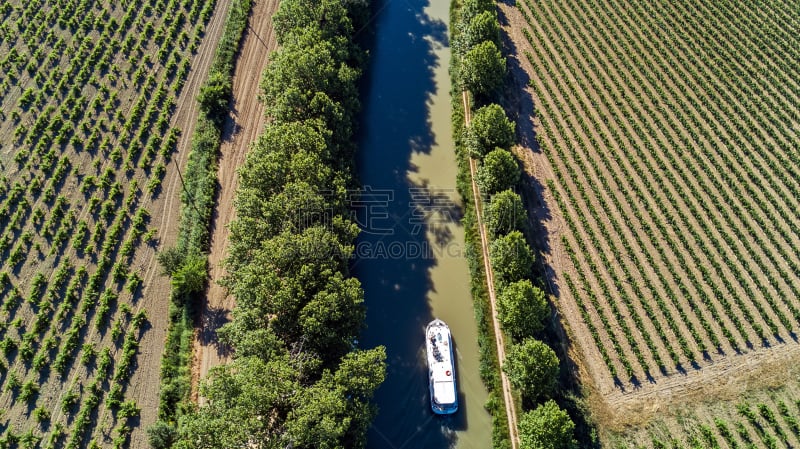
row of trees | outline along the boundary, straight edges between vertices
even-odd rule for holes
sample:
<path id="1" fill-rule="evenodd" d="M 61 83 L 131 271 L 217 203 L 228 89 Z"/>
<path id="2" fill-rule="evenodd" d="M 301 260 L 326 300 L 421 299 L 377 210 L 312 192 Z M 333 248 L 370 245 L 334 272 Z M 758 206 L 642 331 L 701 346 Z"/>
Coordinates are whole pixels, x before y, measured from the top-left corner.
<path id="1" fill-rule="evenodd" d="M 365 53 L 352 41 L 353 31 L 365 25 L 367 2 L 332 0 L 317 2 L 284 0 L 273 19 L 280 50 L 273 54 L 260 86 L 270 122 L 252 148 L 240 172 L 240 181 L 236 199 L 237 219 L 231 223 L 231 246 L 225 283 L 237 301 L 233 321 L 220 330 L 221 339 L 234 350 L 232 363 L 214 369 L 200 389 L 208 404 L 180 418 L 176 448 L 276 447 L 313 448 L 364 447 L 365 433 L 375 411 L 370 399 L 385 376 L 385 350 L 381 347 L 364 351 L 354 346 L 364 320 L 363 292 L 358 281 L 348 275 L 348 263 L 359 228 L 350 220 L 344 192 L 352 186 L 353 124 L 359 105 L 356 87 Z"/>
<path id="2" fill-rule="evenodd" d="M 510 150 L 515 140 L 515 125 L 496 102 L 506 74 L 506 62 L 500 51 L 500 33 L 495 3 L 490 0 L 465 0 L 462 6 L 455 47 L 461 62 L 458 72 L 463 88 L 472 92 L 476 103 L 484 105 L 475 111 L 470 127 L 466 131 L 463 141 L 470 157 L 478 161 L 476 180 L 483 194 L 490 198 L 485 208 L 486 222 L 491 238 L 490 255 L 496 283 L 499 319 L 504 330 L 513 340 L 502 367 L 514 387 L 522 394 L 524 407 L 539 403 L 532 410 L 525 413 L 518 423 L 521 448 L 574 448 L 577 444 L 573 437 L 574 424 L 568 414 L 551 399 L 556 391 L 560 360 L 548 345 L 533 337 L 543 332 L 550 309 L 543 291 L 531 281 L 535 256 L 524 235 L 527 230 L 527 216 L 521 197 L 512 190 L 520 182 L 521 172 L 517 160 Z"/>

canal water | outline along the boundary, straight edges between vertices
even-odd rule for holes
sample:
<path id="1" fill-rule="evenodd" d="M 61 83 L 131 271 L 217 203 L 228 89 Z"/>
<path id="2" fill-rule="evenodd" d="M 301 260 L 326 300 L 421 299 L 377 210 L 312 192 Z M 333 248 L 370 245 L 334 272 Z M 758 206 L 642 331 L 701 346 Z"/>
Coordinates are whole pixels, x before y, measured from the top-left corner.
<path id="1" fill-rule="evenodd" d="M 357 257 L 353 270 L 364 286 L 367 309 L 367 329 L 362 333 L 361 346 L 386 345 L 388 368 L 386 381 L 375 394 L 379 412 L 368 433 L 369 449 L 486 449 L 491 447 L 491 418 L 484 408 L 488 395 L 480 379 L 476 326 L 469 285 L 469 271 L 464 254 L 464 231 L 460 223 L 462 208 L 455 184 L 457 170 L 452 138 L 449 66 L 450 51 L 448 39 L 449 0 L 374 0 L 375 36 L 370 51 L 370 63 L 365 82 L 358 167 L 359 177 L 364 187 L 354 206 L 363 231 L 357 243 Z M 459 411 L 450 417 L 435 416 L 430 409 L 424 341 L 424 327 L 436 317 L 450 325 L 455 345 Z"/>

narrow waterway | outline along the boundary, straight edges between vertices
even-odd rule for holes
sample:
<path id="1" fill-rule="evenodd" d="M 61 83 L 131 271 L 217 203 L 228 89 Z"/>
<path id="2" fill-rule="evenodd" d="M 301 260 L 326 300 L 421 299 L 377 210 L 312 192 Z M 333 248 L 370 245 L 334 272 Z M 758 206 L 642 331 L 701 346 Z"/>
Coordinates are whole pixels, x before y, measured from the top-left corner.
<path id="1" fill-rule="evenodd" d="M 484 408 L 488 395 L 479 377 L 477 331 L 470 293 L 468 265 L 464 255 L 464 231 L 460 224 L 461 203 L 455 188 L 456 170 L 450 114 L 449 44 L 448 39 L 449 0 L 374 0 L 376 38 L 370 50 L 370 67 L 366 78 L 358 175 L 365 188 L 356 206 L 358 218 L 364 230 L 358 242 L 354 272 L 364 286 L 367 308 L 367 327 L 362 337 L 363 346 L 386 345 L 388 360 L 387 379 L 375 395 L 379 413 L 369 432 L 369 449 L 436 449 L 440 448 L 481 449 L 491 448 L 491 418 Z M 424 328 L 435 317 L 450 325 L 455 344 L 459 411 L 451 417 L 435 416 L 430 409 L 424 348 Z"/>

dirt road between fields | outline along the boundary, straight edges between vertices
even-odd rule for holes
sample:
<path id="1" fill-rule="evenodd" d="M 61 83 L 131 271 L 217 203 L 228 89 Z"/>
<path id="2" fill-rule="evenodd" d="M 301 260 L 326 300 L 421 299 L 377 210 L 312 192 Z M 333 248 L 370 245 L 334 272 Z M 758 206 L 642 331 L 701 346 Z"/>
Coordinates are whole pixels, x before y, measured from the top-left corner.
<path id="1" fill-rule="evenodd" d="M 476 181 L 477 163 L 474 159 L 469 158 L 472 190 L 475 204 L 477 221 L 481 242 L 482 256 L 487 282 L 487 289 L 490 301 L 498 361 L 501 365 L 506 357 L 504 336 L 500 328 L 497 310 L 497 304 L 493 274 L 489 252 L 489 243 L 486 229 L 483 223 L 481 197 Z M 516 409 L 509 379 L 505 372 L 501 370 L 500 374 L 509 430 L 509 434 L 513 449 L 517 449 L 519 443 Z M 464 90 L 462 97 L 464 111 L 465 127 L 469 128 L 471 121 L 471 107 L 468 93 Z"/>
<path id="2" fill-rule="evenodd" d="M 223 263 L 228 251 L 228 224 L 235 218 L 234 198 L 237 187 L 237 168 L 244 162 L 247 151 L 252 143 L 262 131 L 265 121 L 263 105 L 258 101 L 259 82 L 268 62 L 269 54 L 277 48 L 271 19 L 279 4 L 279 0 L 256 0 L 249 21 L 237 62 L 233 80 L 233 99 L 232 112 L 224 126 L 217 178 L 219 187 L 211 234 L 211 247 L 209 256 L 210 280 L 202 311 L 200 326 L 195 336 L 192 386 L 193 396 L 196 400 L 199 382 L 213 367 L 229 361 L 229 350 L 218 342 L 216 330 L 230 320 L 235 301 L 219 283 L 225 274 Z"/>
<path id="3" fill-rule="evenodd" d="M 197 97 L 200 87 L 206 78 L 223 30 L 231 0 L 219 0 L 210 20 L 205 29 L 205 36 L 198 48 L 182 91 L 177 100 L 172 125 L 181 129 L 181 137 L 172 163 L 168 165 L 162 184 L 164 190 L 151 207 L 154 219 L 151 225 L 158 229 L 159 249 L 173 247 L 177 239 L 180 215 L 181 187 L 177 166 L 186 167 L 198 111 Z M 156 251 L 149 251 L 147 260 L 135 262 L 134 266 L 144 271 L 144 283 L 143 300 L 139 305 L 147 310 L 151 330 L 145 333 L 140 343 L 141 352 L 137 358 L 138 367 L 132 376 L 128 390 L 141 409 L 141 425 L 133 429 L 131 437 L 130 448 L 150 448 L 145 430 L 157 420 L 159 399 L 160 368 L 166 334 L 171 286 L 169 278 L 160 274 L 161 269 L 155 258 Z"/>

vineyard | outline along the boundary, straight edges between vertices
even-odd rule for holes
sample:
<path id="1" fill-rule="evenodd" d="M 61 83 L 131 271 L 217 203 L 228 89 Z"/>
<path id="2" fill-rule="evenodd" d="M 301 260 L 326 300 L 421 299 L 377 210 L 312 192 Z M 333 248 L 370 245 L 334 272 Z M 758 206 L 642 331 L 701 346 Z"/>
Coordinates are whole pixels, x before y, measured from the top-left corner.
<path id="1" fill-rule="evenodd" d="M 800 322 L 800 214 L 800 4 L 790 0 L 696 2 L 680 0 L 654 2 L 519 0 L 514 7 L 501 7 L 511 20 L 519 65 L 528 72 L 535 111 L 533 119 L 542 162 L 538 169 L 561 228 L 552 239 L 552 252 L 564 256 L 556 274 L 562 308 L 573 333 L 584 336 L 582 348 L 592 380 L 602 395 L 631 396 L 684 375 L 689 383 L 731 358 L 748 371 L 748 353 L 794 351 Z M 635 447 L 793 447 L 800 443 L 797 422 L 800 412 L 796 385 L 789 385 L 768 395 L 755 396 L 726 407 L 702 407 L 697 417 L 668 422 L 663 429 L 652 427 L 618 443 L 622 448 L 635 439 Z"/>
<path id="2" fill-rule="evenodd" d="M 160 232 L 152 224 L 153 205 L 162 193 L 162 183 L 181 136 L 173 117 L 195 54 L 215 6 L 212 0 L 35 0 L 28 2 L 10 0 L 0 6 L 0 258 L 0 447 L 47 448 L 128 447 L 133 430 L 139 428 L 143 406 L 128 389 L 139 367 L 139 345 L 155 320 L 164 324 L 165 317 L 148 317 L 143 298 Z M 147 377 L 157 386 L 157 374 Z"/>

